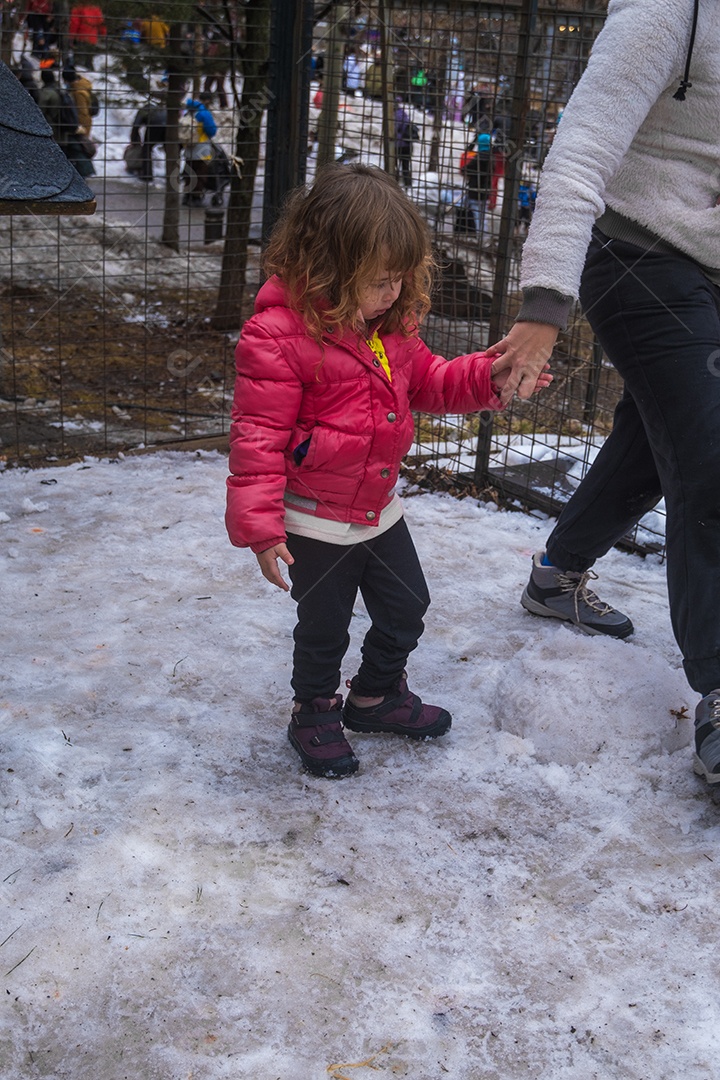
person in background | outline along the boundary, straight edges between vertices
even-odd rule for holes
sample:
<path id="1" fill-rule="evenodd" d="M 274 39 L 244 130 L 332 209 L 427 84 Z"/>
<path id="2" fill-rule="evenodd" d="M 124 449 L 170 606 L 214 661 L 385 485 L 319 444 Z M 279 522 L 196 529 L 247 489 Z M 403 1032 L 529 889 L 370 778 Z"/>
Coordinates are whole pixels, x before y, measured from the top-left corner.
<path id="1" fill-rule="evenodd" d="M 140 20 L 136 19 L 128 19 L 123 22 L 120 33 L 120 37 L 123 42 L 131 46 L 140 45 L 142 38 L 140 27 Z"/>
<path id="2" fill-rule="evenodd" d="M 313 50 L 311 58 L 311 75 L 312 79 L 321 82 L 323 77 L 324 63 L 324 54 Z"/>
<path id="3" fill-rule="evenodd" d="M 46 67 L 41 70 L 42 87 L 38 96 L 38 105 L 52 129 L 53 137 L 69 161 L 84 179 L 95 175 L 95 170 L 91 159 L 84 149 L 81 137 L 83 133 L 80 126 L 78 114 L 74 99 L 70 91 L 57 83 L 54 69 Z"/>
<path id="4" fill-rule="evenodd" d="M 343 63 L 343 88 L 350 94 L 355 94 L 358 90 L 362 93 L 364 82 L 364 68 L 357 55 L 354 50 L 350 50 L 345 57 Z"/>
<path id="5" fill-rule="evenodd" d="M 213 70 L 209 75 L 205 76 L 205 81 L 203 84 L 203 92 L 211 97 L 214 91 L 217 95 L 217 103 L 219 109 L 227 109 L 229 105 L 228 93 L 225 88 L 225 83 L 228 73 L 228 62 L 217 55 L 213 60 Z"/>
<path id="6" fill-rule="evenodd" d="M 279 563 L 287 564 L 298 608 L 292 681 L 294 700 L 287 736 L 305 768 L 321 777 L 338 778 L 357 772 L 358 761 L 342 729 L 404 736 L 417 740 L 443 736 L 452 724 L 448 711 L 425 703 L 407 688 L 406 664 L 424 629 L 423 620 L 430 601 L 425 581 L 395 487 L 402 457 L 414 439 L 413 411 L 464 413 L 499 405 L 492 364 L 481 352 L 447 360 L 433 354 L 418 336 L 418 326 L 429 309 L 432 259 L 426 221 L 392 178 L 376 167 L 334 164 L 321 169 L 311 190 L 294 192 L 273 232 L 263 262 L 268 278 L 255 300 L 255 315 L 245 323 L 236 352 L 237 374 L 230 440 L 227 525 L 232 544 L 253 549 L 264 578 L 287 592 Z M 358 674 L 350 681 L 347 705 L 337 692 L 357 590 L 361 590 L 370 618 Z"/>
<path id="7" fill-rule="evenodd" d="M 493 128 L 491 133 L 492 165 L 491 190 L 487 202 L 487 209 L 491 211 L 496 208 L 499 194 L 501 179 L 504 185 L 506 160 L 512 151 L 512 146 L 506 135 L 502 116 L 496 116 L 493 121 Z"/>
<path id="8" fill-rule="evenodd" d="M 37 103 L 47 121 L 52 129 L 53 138 L 57 144 L 65 149 L 71 137 L 77 133 L 77 122 L 73 125 L 68 123 L 62 107 L 61 91 L 56 79 L 55 71 L 50 68 L 43 68 L 40 73 L 42 86 L 37 95 Z M 75 114 L 74 120 L 77 121 L 77 114 Z"/>
<path id="9" fill-rule="evenodd" d="M 139 27 L 142 40 L 155 49 L 160 50 L 165 50 L 167 43 L 167 39 L 170 32 L 170 26 L 165 22 L 156 14 L 152 14 L 149 18 L 140 20 Z"/>
<path id="10" fill-rule="evenodd" d="M 230 66 L 230 56 L 228 44 L 226 40 L 215 27 L 211 26 L 205 31 L 205 69 L 207 73 L 204 80 L 203 89 L 204 93 L 212 98 L 213 91 L 217 96 L 217 104 L 220 109 L 228 109 L 229 101 L 225 86 L 225 82 Z"/>
<path id="11" fill-rule="evenodd" d="M 488 113 L 488 101 L 481 83 L 475 83 L 467 93 L 463 102 L 461 113 L 462 119 L 478 132 L 482 131 L 490 132 L 492 126 L 490 117 Z"/>
<path id="12" fill-rule="evenodd" d="M 413 126 L 409 114 L 399 98 L 396 105 L 395 119 L 396 172 L 404 187 L 408 190 L 412 185 Z"/>
<path id="13" fill-rule="evenodd" d="M 537 197 L 537 186 L 535 180 L 529 175 L 523 175 L 521 177 L 518 189 L 518 210 L 517 229 L 519 234 L 523 230 L 527 232 L 531 223 Z"/>
<path id="14" fill-rule="evenodd" d="M 73 99 L 77 111 L 78 121 L 81 133 L 89 137 L 92 132 L 91 98 L 92 85 L 86 77 L 78 75 L 74 67 L 65 67 L 62 74 L 63 79 Z"/>
<path id="15" fill-rule="evenodd" d="M 47 57 L 49 46 L 47 39 L 53 14 L 53 5 L 52 0 L 28 0 L 25 18 L 26 27 L 32 38 L 32 55 L 40 59 Z"/>
<path id="16" fill-rule="evenodd" d="M 212 102 L 212 95 L 202 92 L 197 100 L 187 99 L 185 117 L 181 118 L 180 133 L 185 155 L 186 167 L 191 176 L 192 187 L 183 197 L 183 204 L 193 206 L 201 206 L 207 189 L 210 164 L 214 155 L 212 140 L 217 131 L 217 125 L 209 107 Z"/>
<path id="17" fill-rule="evenodd" d="M 19 66 L 13 69 L 18 80 L 36 102 L 40 91 L 38 80 L 42 69 L 40 64 L 36 58 L 27 54 L 23 54 Z"/>
<path id="18" fill-rule="evenodd" d="M 166 137 L 167 109 L 160 103 L 149 102 L 138 110 L 133 121 L 130 137 L 130 144 L 141 145 L 142 153 L 140 159 L 140 167 L 137 175 L 139 179 L 148 183 L 154 181 L 152 152 L 156 146 L 164 148 Z"/>
<path id="19" fill-rule="evenodd" d="M 671 620 L 689 684 L 701 697 L 695 712 L 695 771 L 711 784 L 720 783 L 720 379 L 720 21 L 715 0 L 613 0 L 583 75 L 564 111 L 541 175 L 537 205 L 522 254 L 523 305 L 509 333 L 489 350 L 508 374 L 502 397 L 529 397 L 577 297 L 604 351 L 624 380 L 624 393 L 616 409 L 613 429 L 549 535 L 545 550 L 536 553 L 521 603 L 532 614 L 568 621 L 588 633 L 624 638 L 633 632 L 631 619 L 597 597 L 588 586 L 592 564 L 632 529 L 662 496 L 665 500 L 667 573 Z M 593 701 L 589 711 L 603 722 Z"/>
<path id="20" fill-rule="evenodd" d="M 492 190 L 493 157 L 491 135 L 482 131 L 472 142 L 462 157 L 460 168 L 465 184 L 467 206 L 473 218 L 476 233 L 479 239 L 490 232 L 490 220 L 487 207 Z"/>
<path id="21" fill-rule="evenodd" d="M 73 52 L 74 64 L 80 64 L 89 70 L 93 70 L 94 54 L 98 48 L 100 38 L 105 37 L 107 33 L 102 12 L 99 6 L 92 4 L 81 4 L 73 7 L 70 14 L 68 34 Z"/>
<path id="22" fill-rule="evenodd" d="M 428 98 L 429 78 L 428 74 L 423 67 L 413 72 L 410 81 L 410 100 L 417 108 L 426 109 L 428 105 Z"/>

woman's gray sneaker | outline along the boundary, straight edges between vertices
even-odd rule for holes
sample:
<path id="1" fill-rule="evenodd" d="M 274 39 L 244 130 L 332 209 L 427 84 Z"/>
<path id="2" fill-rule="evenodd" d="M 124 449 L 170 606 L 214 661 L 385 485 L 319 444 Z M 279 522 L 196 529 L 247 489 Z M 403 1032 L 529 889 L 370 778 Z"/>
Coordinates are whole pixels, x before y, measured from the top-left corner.
<path id="1" fill-rule="evenodd" d="M 703 776 L 708 783 L 712 784 L 720 782 L 720 689 L 716 689 L 701 699 L 696 708 L 695 717 L 695 749 L 694 770 L 699 775 Z"/>
<path id="2" fill-rule="evenodd" d="M 627 616 L 600 600 L 588 586 L 588 581 L 597 579 L 597 575 L 591 570 L 581 573 L 561 570 L 556 567 L 543 565 L 544 551 L 534 554 L 530 580 L 522 595 L 521 604 L 527 611 L 540 616 L 551 617 L 570 622 L 589 635 L 602 634 L 623 639 L 633 633 L 633 624 Z"/>

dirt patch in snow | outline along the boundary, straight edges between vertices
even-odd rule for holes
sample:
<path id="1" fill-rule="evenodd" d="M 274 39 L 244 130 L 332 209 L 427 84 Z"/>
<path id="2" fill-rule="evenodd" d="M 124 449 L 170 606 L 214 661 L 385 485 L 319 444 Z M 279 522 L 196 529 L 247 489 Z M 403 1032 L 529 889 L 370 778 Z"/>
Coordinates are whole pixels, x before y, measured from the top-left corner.
<path id="1" fill-rule="evenodd" d="M 0 323 L 5 334 L 0 359 L 0 454 L 25 461 L 53 456 L 76 456 L 104 449 L 225 431 L 234 375 L 233 360 L 234 342 L 228 335 L 212 332 L 208 320 L 215 301 L 209 290 L 158 286 L 131 294 L 126 291 L 110 302 L 91 287 L 76 284 L 64 293 L 45 284 L 8 284 L 0 289 Z M 245 302 L 250 308 L 253 297 L 249 292 Z"/>

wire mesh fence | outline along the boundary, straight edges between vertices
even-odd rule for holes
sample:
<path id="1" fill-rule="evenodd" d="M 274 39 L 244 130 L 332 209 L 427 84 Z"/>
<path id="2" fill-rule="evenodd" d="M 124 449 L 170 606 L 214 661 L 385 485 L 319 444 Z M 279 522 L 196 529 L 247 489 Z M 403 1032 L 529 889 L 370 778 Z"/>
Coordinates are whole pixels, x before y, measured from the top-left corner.
<path id="1" fill-rule="evenodd" d="M 89 218 L 0 213 L 0 453 L 10 465 L 227 436 L 235 341 L 261 281 L 260 248 L 288 188 L 312 178 L 323 161 L 361 161 L 393 172 L 427 218 L 440 270 L 423 336 L 435 351 L 453 357 L 499 340 L 519 309 L 519 254 L 532 216 L 540 168 L 605 15 L 603 0 L 543 6 L 533 0 L 499 3 L 283 3 L 278 0 L 185 4 L 167 0 L 77 6 L 30 0 L 27 9 L 3 4 L 2 55 L 42 108 L 71 161 L 75 152 L 52 110 L 52 89 L 66 87 L 81 105 L 92 89 L 97 115 L 83 117 L 97 151 L 89 164 L 77 161 L 97 199 L 97 212 Z M 583 476 L 610 428 L 621 385 L 578 310 L 555 350 L 553 387 L 529 402 L 515 402 L 504 414 L 417 418 L 417 440 L 407 464 L 413 474 L 462 490 L 494 489 L 504 498 L 554 513 Z M 631 541 L 645 548 L 662 545 L 663 515 L 655 512 Z M 210 112 L 212 134 L 203 139 L 197 110 Z"/>

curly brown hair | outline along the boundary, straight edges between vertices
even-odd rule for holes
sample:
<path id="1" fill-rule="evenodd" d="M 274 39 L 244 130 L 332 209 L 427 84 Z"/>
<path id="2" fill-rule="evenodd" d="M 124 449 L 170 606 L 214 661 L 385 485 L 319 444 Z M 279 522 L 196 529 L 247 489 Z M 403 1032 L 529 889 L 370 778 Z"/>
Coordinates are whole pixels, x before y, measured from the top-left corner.
<path id="1" fill-rule="evenodd" d="M 342 332 L 346 327 L 356 325 L 361 289 L 380 272 L 404 279 L 399 297 L 383 318 L 383 330 L 413 334 L 429 308 L 434 265 L 427 224 L 393 178 L 378 168 L 359 164 L 322 166 L 312 187 L 299 189 L 291 194 L 271 235 L 262 263 L 266 275 L 276 274 L 286 286 L 290 305 L 301 313 L 310 334 L 320 342 L 324 332 Z"/>

